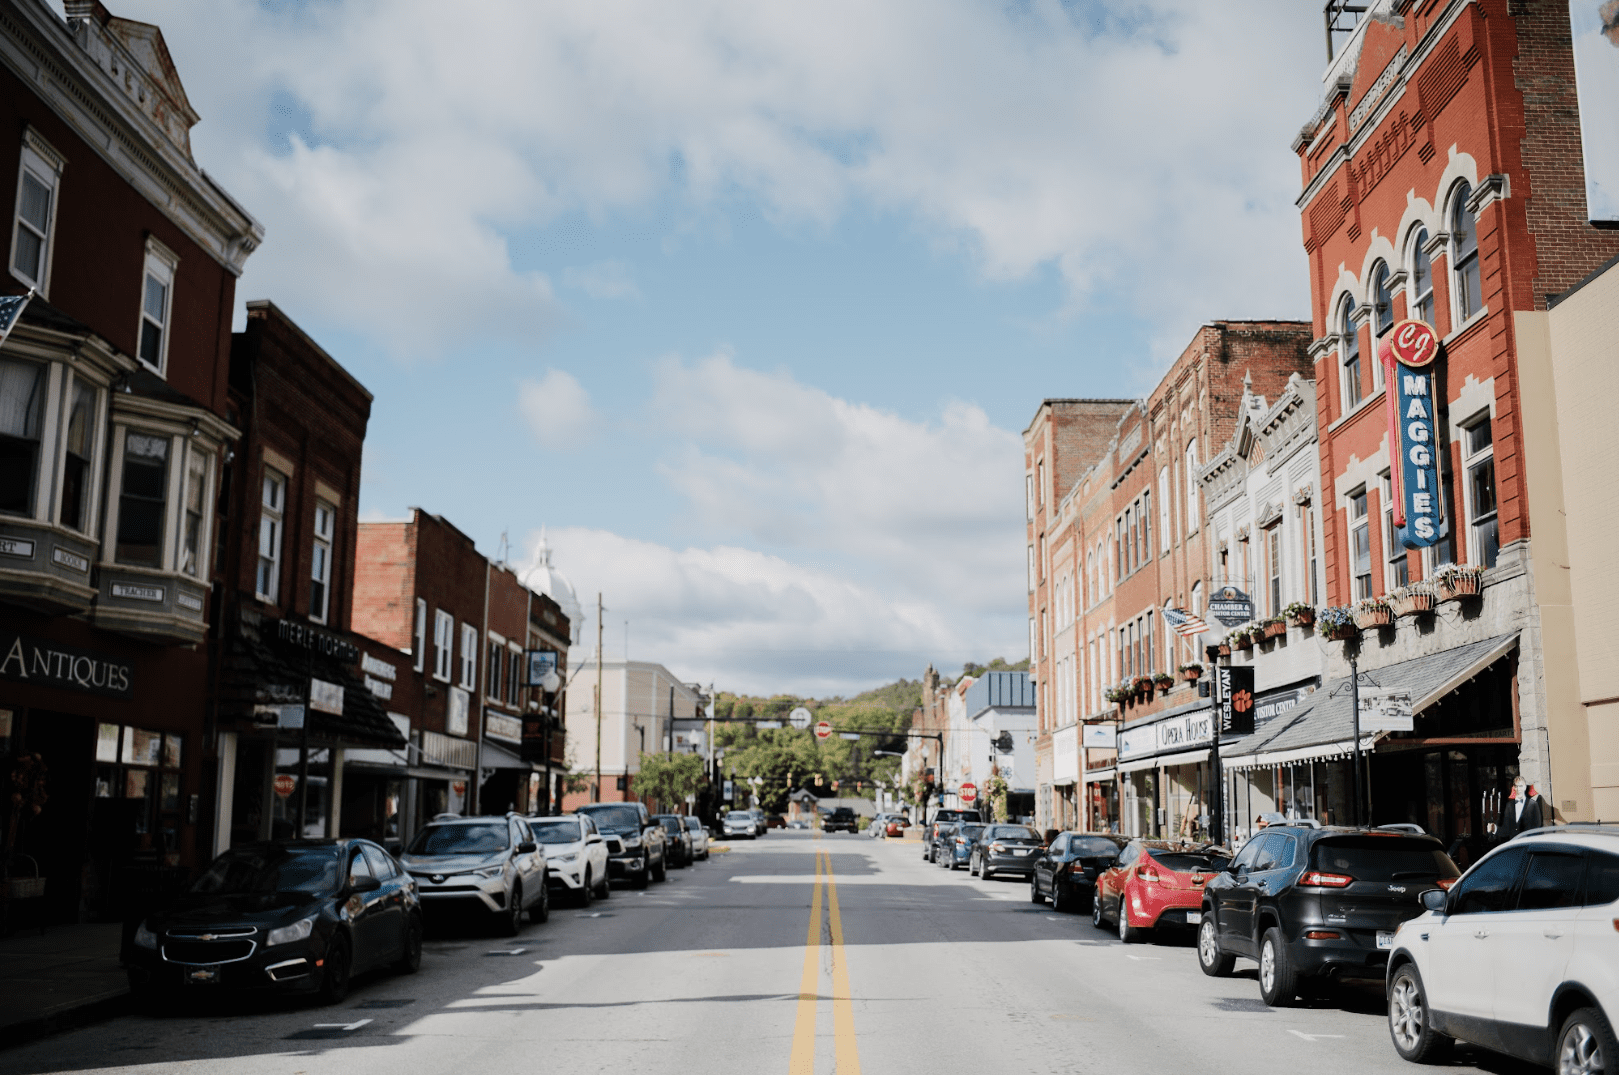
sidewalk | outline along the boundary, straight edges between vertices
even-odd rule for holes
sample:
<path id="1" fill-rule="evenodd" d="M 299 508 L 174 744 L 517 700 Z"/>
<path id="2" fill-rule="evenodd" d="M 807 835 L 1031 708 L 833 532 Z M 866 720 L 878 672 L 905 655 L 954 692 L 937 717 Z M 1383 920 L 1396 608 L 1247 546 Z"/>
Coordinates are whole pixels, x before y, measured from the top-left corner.
<path id="1" fill-rule="evenodd" d="M 11 1046 L 65 1028 L 102 1018 L 121 1010 L 129 991 L 125 973 L 118 960 L 121 926 L 117 923 L 50 926 L 44 934 L 29 928 L 0 939 L 0 1047 Z"/>

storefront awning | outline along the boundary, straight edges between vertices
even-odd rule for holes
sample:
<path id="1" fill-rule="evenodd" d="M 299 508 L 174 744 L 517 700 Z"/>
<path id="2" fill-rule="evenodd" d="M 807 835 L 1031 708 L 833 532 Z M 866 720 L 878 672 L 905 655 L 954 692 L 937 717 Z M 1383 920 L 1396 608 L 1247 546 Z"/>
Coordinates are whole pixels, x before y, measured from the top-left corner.
<path id="1" fill-rule="evenodd" d="M 1159 763 L 1158 757 L 1149 757 L 1119 763 L 1116 767 L 1116 771 L 1121 774 L 1156 768 Z"/>
<path id="2" fill-rule="evenodd" d="M 481 764 L 484 769 L 512 769 L 528 772 L 542 772 L 543 768 L 542 764 L 522 760 L 515 752 L 485 736 L 482 747 Z"/>
<path id="3" fill-rule="evenodd" d="M 1091 770 L 1087 770 L 1084 776 L 1084 783 L 1106 783 L 1116 778 L 1116 770 L 1111 767 L 1105 769 Z"/>

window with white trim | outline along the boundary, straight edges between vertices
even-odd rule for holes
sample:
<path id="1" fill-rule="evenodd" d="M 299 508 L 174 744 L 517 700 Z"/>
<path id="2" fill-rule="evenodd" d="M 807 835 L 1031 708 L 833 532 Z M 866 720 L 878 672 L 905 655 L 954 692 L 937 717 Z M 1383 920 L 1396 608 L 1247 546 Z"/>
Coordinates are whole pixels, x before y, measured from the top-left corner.
<path id="1" fill-rule="evenodd" d="M 323 624 L 328 618 L 331 580 L 332 547 L 335 529 L 335 508 L 330 504 L 317 498 L 314 516 L 314 537 L 311 566 L 310 619 Z"/>
<path id="2" fill-rule="evenodd" d="M 0 357 L 0 513 L 30 517 L 35 513 L 36 490 L 41 462 L 41 436 L 49 378 L 47 365 Z"/>
<path id="3" fill-rule="evenodd" d="M 12 276 L 41 295 L 48 296 L 55 232 L 54 226 L 62 167 L 61 159 L 52 160 L 34 132 L 28 131 L 21 152 L 11 254 L 9 265 Z"/>
<path id="4" fill-rule="evenodd" d="M 1380 492 L 1383 511 L 1382 516 L 1383 544 L 1386 564 L 1385 591 L 1409 585 L 1409 573 L 1407 551 L 1400 539 L 1394 523 L 1394 507 L 1392 483 L 1390 473 L 1384 473 L 1380 479 Z"/>
<path id="5" fill-rule="evenodd" d="M 523 652 L 521 648 L 516 642 L 509 643 L 507 681 L 507 703 L 513 708 L 519 707 L 521 702 L 520 692 L 522 685 L 522 660 Z"/>
<path id="6" fill-rule="evenodd" d="M 1482 308 L 1481 280 L 1478 249 L 1476 219 L 1467 204 L 1473 194 L 1470 186 L 1463 182 L 1454 191 L 1451 219 L 1452 273 L 1454 300 L 1457 314 L 1456 325 L 1465 322 Z"/>
<path id="7" fill-rule="evenodd" d="M 154 239 L 148 239 L 142 282 L 137 358 L 160 376 L 165 374 L 174 281 L 178 258 Z"/>
<path id="8" fill-rule="evenodd" d="M 195 578 L 202 578 L 203 566 L 206 562 L 205 545 L 208 535 L 205 523 L 209 488 L 209 458 L 198 451 L 188 448 L 183 505 L 184 509 L 181 538 L 182 542 L 180 568 L 181 572 Z"/>
<path id="9" fill-rule="evenodd" d="M 1196 531 L 1200 524 L 1199 484 L 1197 480 L 1198 466 L 1198 447 L 1196 437 L 1188 442 L 1185 453 L 1186 472 L 1187 476 L 1186 489 L 1186 510 L 1187 514 L 1186 531 L 1189 534 Z"/>
<path id="10" fill-rule="evenodd" d="M 1301 511 L 1305 552 L 1305 577 L 1307 588 L 1306 600 L 1312 607 L 1320 603 L 1318 566 L 1319 558 L 1314 505 L 1307 502 Z"/>
<path id="11" fill-rule="evenodd" d="M 1374 268 L 1372 275 L 1371 294 L 1371 337 L 1374 342 L 1374 353 L 1372 365 L 1373 392 L 1383 386 L 1383 368 L 1375 353 L 1375 342 L 1391 328 L 1393 323 L 1393 298 L 1390 286 L 1390 269 L 1386 263 L 1380 261 Z"/>
<path id="12" fill-rule="evenodd" d="M 1159 523 L 1161 552 L 1167 553 L 1171 549 L 1172 541 L 1170 468 L 1166 465 L 1160 468 L 1159 477 Z"/>
<path id="13" fill-rule="evenodd" d="M 423 671 L 425 666 L 426 642 L 426 624 L 427 602 L 422 598 L 415 598 L 415 613 L 413 627 L 413 647 L 414 669 L 418 672 Z"/>
<path id="14" fill-rule="evenodd" d="M 256 592 L 259 599 L 272 603 L 278 601 L 280 566 L 286 486 L 286 477 L 267 466 L 264 473 L 261 498 L 261 515 L 259 529 L 259 551 L 256 578 Z"/>
<path id="15" fill-rule="evenodd" d="M 1371 546 L 1369 527 L 1369 511 L 1367 490 L 1363 487 L 1349 496 L 1349 529 L 1351 556 L 1352 587 L 1354 600 L 1364 600 L 1372 597 Z"/>
<path id="16" fill-rule="evenodd" d="M 487 643 L 488 651 L 486 661 L 486 697 L 498 703 L 503 699 L 503 674 L 505 670 L 505 649 L 503 640 L 492 631 L 488 637 Z"/>
<path id="17" fill-rule="evenodd" d="M 1429 241 L 1429 232 L 1425 229 L 1418 229 L 1411 245 L 1411 299 L 1409 303 L 1410 316 L 1434 326 L 1434 303 L 1431 259 L 1426 249 Z"/>
<path id="18" fill-rule="evenodd" d="M 168 470 L 172 443 L 169 436 L 140 432 L 132 429 L 125 434 L 114 559 L 121 564 L 158 568 L 163 568 L 164 534 L 167 512 Z"/>
<path id="19" fill-rule="evenodd" d="M 461 626 L 460 670 L 459 686 L 470 691 L 476 689 L 476 666 L 478 654 L 479 638 L 478 628 L 464 622 Z"/>
<path id="20" fill-rule="evenodd" d="M 99 435 L 102 424 L 99 419 L 100 390 L 75 374 L 70 397 L 59 501 L 59 521 L 62 526 L 88 534 L 92 525 L 92 488 Z M 7 468 L 0 464 L 0 473 Z"/>
<path id="21" fill-rule="evenodd" d="M 1465 429 L 1463 435 L 1463 467 L 1469 535 L 1469 556 L 1472 563 L 1488 568 L 1496 566 L 1499 546 L 1497 503 L 1493 456 L 1493 437 L 1490 417 L 1487 413 Z"/>
<path id="22" fill-rule="evenodd" d="M 1283 570 L 1282 527 L 1279 522 L 1264 531 L 1266 552 L 1268 616 L 1279 616 L 1283 605 Z"/>
<path id="23" fill-rule="evenodd" d="M 1342 340 L 1340 354 L 1341 376 L 1342 412 L 1346 414 L 1353 410 L 1363 399 L 1359 335 L 1353 316 L 1354 304 L 1351 298 L 1345 297 L 1340 307 L 1339 321 Z"/>
<path id="24" fill-rule="evenodd" d="M 443 610 L 435 610 L 435 619 L 434 642 L 435 646 L 434 677 L 445 682 L 449 682 L 452 668 L 454 639 L 454 620 L 451 614 Z"/>

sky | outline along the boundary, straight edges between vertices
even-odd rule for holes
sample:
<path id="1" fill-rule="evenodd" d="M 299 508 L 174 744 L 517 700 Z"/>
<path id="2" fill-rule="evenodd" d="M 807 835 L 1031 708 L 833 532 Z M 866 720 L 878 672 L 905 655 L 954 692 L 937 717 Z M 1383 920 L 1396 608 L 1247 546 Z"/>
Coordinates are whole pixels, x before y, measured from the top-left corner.
<path id="1" fill-rule="evenodd" d="M 1043 397 L 1144 395 L 1199 325 L 1215 318 L 1309 317 L 1293 138 L 1318 105 L 1325 62 L 1318 2 L 1151 0 L 1147 2 L 571 2 L 125 0 L 114 13 L 159 24 L 201 123 L 191 132 L 196 160 L 266 227 L 236 298 L 273 300 L 375 393 L 363 464 L 362 519 L 404 518 L 413 505 L 441 515 L 521 570 L 533 562 L 542 532 L 587 607 L 603 594 L 607 655 L 662 662 L 681 678 L 735 691 L 830 696 L 1028 650 L 1020 436 Z"/>

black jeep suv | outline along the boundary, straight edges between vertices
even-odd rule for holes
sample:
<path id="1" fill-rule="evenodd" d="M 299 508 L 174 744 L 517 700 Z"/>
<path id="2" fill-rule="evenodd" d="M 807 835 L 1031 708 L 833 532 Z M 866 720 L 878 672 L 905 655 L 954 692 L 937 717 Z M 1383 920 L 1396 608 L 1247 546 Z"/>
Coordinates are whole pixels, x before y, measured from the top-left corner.
<path id="1" fill-rule="evenodd" d="M 852 833 L 857 831 L 858 820 L 852 808 L 844 807 L 836 807 L 825 818 L 823 822 L 823 832 L 828 833 L 841 831 Z"/>
<path id="2" fill-rule="evenodd" d="M 1274 825 L 1252 837 L 1223 872 L 1214 876 L 1205 887 L 1198 933 L 1198 957 L 1204 974 L 1228 976 L 1238 955 L 1258 960 L 1261 997 L 1268 1006 L 1284 1006 L 1317 981 L 1332 977 L 1382 979 L 1397 926 L 1423 913 L 1422 892 L 1452 885 L 1460 873 L 1437 838 L 1406 832 Z"/>

